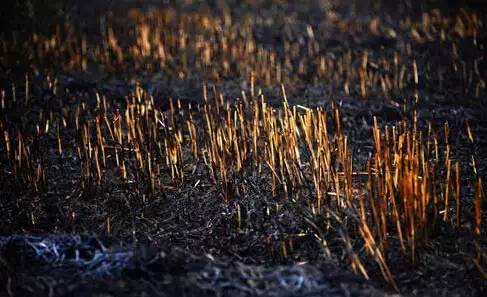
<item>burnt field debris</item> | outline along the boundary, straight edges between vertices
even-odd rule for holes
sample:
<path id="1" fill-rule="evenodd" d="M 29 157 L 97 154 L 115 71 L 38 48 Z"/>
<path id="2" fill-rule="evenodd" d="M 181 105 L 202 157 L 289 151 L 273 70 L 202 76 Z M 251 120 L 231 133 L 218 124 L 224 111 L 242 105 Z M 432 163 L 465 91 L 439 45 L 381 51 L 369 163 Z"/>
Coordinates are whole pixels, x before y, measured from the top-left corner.
<path id="1" fill-rule="evenodd" d="M 485 174 L 486 166 L 486 56 L 485 13 L 477 2 L 456 3 L 400 1 L 395 3 L 351 1 L 228 1 L 195 2 L 123 1 L 117 3 L 92 1 L 9 4 L 2 17 L 4 29 L 0 35 L 0 290 L 5 296 L 95 296 L 175 296 L 388 296 L 483 296 L 487 288 L 487 262 Z"/>

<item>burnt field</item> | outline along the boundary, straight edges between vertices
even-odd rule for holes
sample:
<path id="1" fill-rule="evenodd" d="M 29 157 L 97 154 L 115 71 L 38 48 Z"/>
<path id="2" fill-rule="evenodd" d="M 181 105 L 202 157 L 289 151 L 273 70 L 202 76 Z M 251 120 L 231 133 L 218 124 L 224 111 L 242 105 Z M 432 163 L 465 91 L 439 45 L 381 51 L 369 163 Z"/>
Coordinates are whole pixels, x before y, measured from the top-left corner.
<path id="1" fill-rule="evenodd" d="M 487 292 L 487 202 L 484 188 L 487 162 L 487 50 L 486 12 L 480 1 L 281 1 L 277 0 L 175 1 L 39 1 L 1 3 L 0 60 L 0 296 L 485 296 Z"/>

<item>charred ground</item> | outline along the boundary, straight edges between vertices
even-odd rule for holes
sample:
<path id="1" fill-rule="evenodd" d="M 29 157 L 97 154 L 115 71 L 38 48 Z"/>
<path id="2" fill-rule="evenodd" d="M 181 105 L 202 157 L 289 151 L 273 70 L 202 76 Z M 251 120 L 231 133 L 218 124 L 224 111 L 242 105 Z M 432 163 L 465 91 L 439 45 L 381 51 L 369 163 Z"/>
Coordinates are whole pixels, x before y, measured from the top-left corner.
<path id="1" fill-rule="evenodd" d="M 176 3 L 152 1 L 85 1 L 81 4 L 73 1 L 30 1 L 3 5 L 0 59 L 0 85 L 2 104 L 0 115 L 0 235 L 1 294 L 20 296 L 86 296 L 203 295 L 244 296 L 385 296 L 397 290 L 404 296 L 482 296 L 486 289 L 485 195 L 482 187 L 486 163 L 486 55 L 485 14 L 479 3 L 442 1 L 383 3 L 379 1 L 312 1 L 306 4 L 281 1 L 180 1 Z M 404 137 L 404 149 L 396 143 L 395 137 Z M 389 177 L 389 170 L 398 172 L 398 178 Z M 330 137 L 322 138 L 324 126 Z"/>

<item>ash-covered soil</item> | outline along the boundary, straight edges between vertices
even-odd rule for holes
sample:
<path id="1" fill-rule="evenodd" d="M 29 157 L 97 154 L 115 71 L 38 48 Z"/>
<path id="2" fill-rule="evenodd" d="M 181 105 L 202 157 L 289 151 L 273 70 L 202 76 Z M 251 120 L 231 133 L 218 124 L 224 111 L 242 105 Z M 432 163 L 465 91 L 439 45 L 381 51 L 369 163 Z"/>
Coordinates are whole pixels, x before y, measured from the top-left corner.
<path id="1" fill-rule="evenodd" d="M 265 267 L 245 264 L 234 261 L 216 259 L 210 254 L 197 256 L 177 247 L 149 247 L 126 245 L 108 238 L 59 235 L 39 235 L 37 236 L 15 236 L 0 239 L 0 252 L 3 259 L 3 280 L 15 270 L 15 278 L 7 280 L 7 294 L 17 294 L 23 296 L 202 296 L 375 296 L 392 296 L 365 283 L 362 279 L 331 264 L 311 265 L 306 263 Z"/>

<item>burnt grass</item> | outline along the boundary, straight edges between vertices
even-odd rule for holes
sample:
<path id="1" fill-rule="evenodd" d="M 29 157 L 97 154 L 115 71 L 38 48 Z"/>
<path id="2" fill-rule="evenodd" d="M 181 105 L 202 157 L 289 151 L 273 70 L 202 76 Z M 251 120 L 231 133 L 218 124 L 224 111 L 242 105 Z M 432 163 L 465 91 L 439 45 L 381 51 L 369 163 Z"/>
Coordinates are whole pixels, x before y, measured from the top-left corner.
<path id="1" fill-rule="evenodd" d="M 476 201 L 475 180 L 485 179 L 487 151 L 486 20 L 481 1 L 261 1 L 84 1 L 31 1 L 2 3 L 0 43 L 0 88 L 3 106 L 0 112 L 0 238 L 0 296 L 485 296 L 487 292 L 486 210 L 479 214 L 483 222 L 478 233 L 474 232 Z M 392 234 L 386 258 L 399 290 L 387 283 L 373 257 L 367 254 L 360 237 L 354 237 L 353 213 L 325 229 L 324 218 L 313 215 L 313 191 L 307 188 L 293 192 L 272 194 L 269 176 L 247 168 L 232 179 L 233 193 L 222 192 L 222 184 L 212 178 L 202 161 L 193 159 L 189 150 L 184 152 L 184 181 L 172 179 L 168 170 L 159 174 L 159 187 L 151 192 L 146 175 L 134 176 L 122 182 L 116 167 L 105 166 L 101 183 L 93 176 L 83 178 L 83 165 L 75 146 L 82 141 L 73 121 L 82 101 L 84 105 L 80 118 L 88 123 L 103 112 L 112 120 L 127 108 L 128 100 L 139 87 L 153 98 L 154 106 L 164 112 L 171 112 L 170 99 L 180 100 L 183 109 L 203 103 L 203 84 L 212 98 L 220 94 L 230 102 L 238 102 L 244 92 L 251 93 L 251 72 L 269 105 L 282 108 L 284 85 L 289 104 L 332 111 L 339 106 L 344 132 L 348 135 L 356 170 L 363 171 L 374 148 L 373 116 L 384 126 L 417 119 L 418 128 L 426 133 L 429 124 L 441 140 L 444 136 L 444 125 L 447 121 L 452 158 L 460 163 L 462 191 L 461 226 L 454 224 L 456 214 L 452 209 L 450 221 L 436 220 L 428 232 L 430 238 L 413 263 L 409 252 L 402 252 L 396 235 Z M 136 40 L 145 21 L 153 31 L 159 10 L 168 26 L 160 32 L 166 50 L 164 63 L 153 46 L 144 54 L 145 42 Z M 205 39 L 211 44 L 221 33 L 231 46 L 251 41 L 258 50 L 228 57 L 216 43 L 209 62 L 205 60 Z M 352 272 L 349 255 L 340 232 L 350 232 L 352 246 L 366 267 L 370 280 Z M 31 158 L 25 167 L 15 167 L 18 160 L 14 155 L 20 139 L 29 145 L 25 154 Z M 362 91 L 360 72 L 362 63 L 371 82 Z M 173 39 L 186 29 L 187 46 Z M 128 172 L 135 172 L 136 161 L 127 164 Z M 158 44 L 155 35 L 149 35 L 148 44 Z M 103 107 L 97 97 L 109 101 L 108 109 Z M 381 81 L 382 75 L 390 74 L 391 82 Z M 328 254 L 319 238 L 327 239 Z M 471 142 L 467 125 L 475 138 Z M 414 66 L 420 79 L 415 81 Z M 59 140 L 64 148 L 59 155 Z M 440 144 L 441 155 L 446 144 Z"/>

